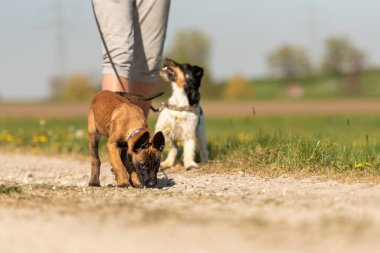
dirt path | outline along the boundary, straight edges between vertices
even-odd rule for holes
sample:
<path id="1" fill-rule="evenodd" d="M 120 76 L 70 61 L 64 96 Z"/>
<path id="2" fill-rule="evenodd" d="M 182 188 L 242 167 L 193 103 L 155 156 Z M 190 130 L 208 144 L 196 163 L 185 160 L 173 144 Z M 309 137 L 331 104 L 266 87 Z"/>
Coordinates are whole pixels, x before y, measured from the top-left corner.
<path id="1" fill-rule="evenodd" d="M 380 235 L 380 185 L 346 184 L 330 181 L 321 181 L 314 179 L 296 179 L 286 176 L 278 178 L 264 178 L 241 173 L 231 174 L 208 174 L 195 171 L 185 172 L 181 170 L 168 173 L 168 180 L 160 173 L 159 189 L 121 189 L 113 187 L 90 188 L 85 186 L 88 182 L 89 164 L 85 161 L 8 153 L 2 153 L 0 157 L 0 183 L 11 185 L 18 181 L 21 185 L 22 193 L 0 194 L 0 252 L 201 252 L 380 252 L 378 239 Z M 108 164 L 103 164 L 101 182 L 105 185 L 114 183 Z"/>
<path id="2" fill-rule="evenodd" d="M 275 101 L 245 101 L 241 102 L 225 101 L 203 101 L 202 107 L 206 115 L 210 117 L 240 116 L 265 115 L 308 115 L 331 114 L 367 114 L 380 113 L 380 100 L 350 100 L 326 100 L 318 101 L 314 100 L 302 101 L 295 100 Z M 0 117 L 35 117 L 39 118 L 50 117 L 86 117 L 88 108 L 88 104 L 65 104 L 43 103 L 0 103 Z M 158 115 L 151 112 L 152 118 Z M 158 107 L 158 101 L 153 104 Z"/>

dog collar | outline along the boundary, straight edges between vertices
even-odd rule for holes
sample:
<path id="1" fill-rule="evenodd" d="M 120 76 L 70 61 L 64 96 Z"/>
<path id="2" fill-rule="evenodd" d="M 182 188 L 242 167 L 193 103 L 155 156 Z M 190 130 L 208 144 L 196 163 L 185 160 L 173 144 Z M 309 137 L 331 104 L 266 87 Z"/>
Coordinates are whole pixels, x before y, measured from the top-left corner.
<path id="1" fill-rule="evenodd" d="M 166 108 L 167 108 L 171 110 L 178 111 L 194 111 L 199 105 L 197 104 L 190 106 L 191 105 L 187 106 L 179 106 L 168 104 L 167 103 Z"/>
<path id="2" fill-rule="evenodd" d="M 127 139 L 128 142 L 130 138 L 131 138 L 139 132 L 147 128 L 139 128 L 137 129 L 130 134 Z"/>

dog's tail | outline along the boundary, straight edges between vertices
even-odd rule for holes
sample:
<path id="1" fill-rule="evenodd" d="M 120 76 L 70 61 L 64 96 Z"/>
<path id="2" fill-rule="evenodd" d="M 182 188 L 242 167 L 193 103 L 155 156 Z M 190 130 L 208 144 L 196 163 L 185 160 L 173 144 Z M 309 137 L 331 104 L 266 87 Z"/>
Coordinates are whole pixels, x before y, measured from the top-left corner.
<path id="1" fill-rule="evenodd" d="M 165 93 L 163 92 L 159 92 L 149 95 L 145 96 L 128 92 L 115 92 L 119 95 L 132 101 L 149 101 L 161 96 Z"/>

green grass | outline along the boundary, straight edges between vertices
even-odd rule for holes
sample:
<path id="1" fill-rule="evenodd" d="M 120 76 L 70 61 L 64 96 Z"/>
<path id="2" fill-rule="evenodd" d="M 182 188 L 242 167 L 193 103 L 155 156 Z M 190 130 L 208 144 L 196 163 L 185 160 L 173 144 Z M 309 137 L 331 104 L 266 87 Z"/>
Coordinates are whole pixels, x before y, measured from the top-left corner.
<path id="1" fill-rule="evenodd" d="M 363 90 L 359 93 L 356 92 L 351 94 L 344 90 L 345 81 L 344 77 L 339 78 L 329 75 L 323 74 L 305 77 L 300 79 L 298 82 L 303 90 L 303 95 L 300 99 L 329 99 L 360 98 L 375 99 L 380 97 L 380 70 L 370 70 L 363 73 L 361 80 Z M 286 86 L 284 82 L 279 80 L 269 78 L 267 79 L 253 79 L 252 82 L 253 98 L 256 100 L 265 100 L 286 99 L 290 98 L 286 96 Z"/>
<path id="2" fill-rule="evenodd" d="M 255 117 L 243 119 L 208 119 L 208 127 L 209 145 L 213 159 L 225 161 L 225 163 L 239 165 L 247 170 L 252 169 L 257 170 L 262 168 L 273 167 L 288 171 L 298 171 L 311 172 L 319 174 L 334 173 L 357 173 L 362 175 L 367 173 L 378 174 L 380 164 L 380 131 L 380 118 L 372 116 L 365 116 L 345 117 L 341 116 L 297 117 Z"/>
<path id="3" fill-rule="evenodd" d="M 277 117 L 217 118 L 210 118 L 206 119 L 206 125 L 210 158 L 215 162 L 222 164 L 222 168 L 229 170 L 259 171 L 265 169 L 274 168 L 283 172 L 310 172 L 318 174 L 342 174 L 379 175 L 380 169 L 380 117 L 372 116 L 315 116 L 311 117 L 299 116 L 289 116 Z M 88 151 L 87 144 L 86 119 L 47 119 L 45 123 L 35 119 L 4 119 L 0 120 L 0 147 L 26 148 L 43 152 L 82 154 L 86 155 Z M 106 154 L 105 145 L 101 145 L 101 153 Z M 154 126 L 153 119 L 149 125 Z"/>

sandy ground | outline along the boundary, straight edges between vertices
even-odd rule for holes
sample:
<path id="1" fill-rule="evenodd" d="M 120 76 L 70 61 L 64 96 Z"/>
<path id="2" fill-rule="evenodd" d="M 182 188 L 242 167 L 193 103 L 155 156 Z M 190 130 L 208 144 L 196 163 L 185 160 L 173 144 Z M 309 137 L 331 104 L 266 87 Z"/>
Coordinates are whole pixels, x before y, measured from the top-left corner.
<path id="1" fill-rule="evenodd" d="M 86 187 L 89 176 L 89 162 L 61 157 L 47 157 L 3 152 L 0 156 L 0 183 L 11 185 L 18 181 L 23 193 L 0 194 L 0 252 L 159 252 L 380 252 L 379 240 L 380 232 L 380 186 L 365 184 L 346 184 L 333 181 L 321 181 L 313 178 L 297 179 L 287 176 L 276 178 L 266 178 L 242 173 L 230 174 L 210 174 L 198 171 L 183 171 L 180 167 L 167 172 L 167 179 L 161 172 L 158 188 L 152 189 L 122 189 L 110 186 L 114 183 L 109 164 L 105 163 L 102 168 L 101 182 L 104 186 L 100 188 Z"/>
<path id="2" fill-rule="evenodd" d="M 316 115 L 329 113 L 334 114 L 351 113 L 349 114 L 380 113 L 380 100 L 351 100 L 301 101 L 294 100 L 284 101 L 248 101 L 242 102 L 220 101 L 204 101 L 201 105 L 206 115 L 216 117 L 234 116 L 271 115 L 287 115 L 291 114 L 302 115 Z M 0 103 L 0 117 L 37 117 L 41 118 L 48 117 L 83 117 L 87 116 L 88 104 L 69 104 L 35 103 Z M 154 106 L 159 107 L 159 102 L 153 102 Z M 154 117 L 158 115 L 152 112 L 150 116 Z"/>

